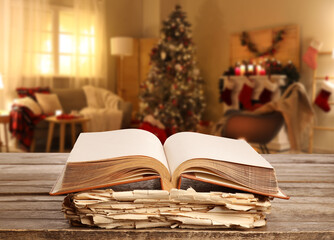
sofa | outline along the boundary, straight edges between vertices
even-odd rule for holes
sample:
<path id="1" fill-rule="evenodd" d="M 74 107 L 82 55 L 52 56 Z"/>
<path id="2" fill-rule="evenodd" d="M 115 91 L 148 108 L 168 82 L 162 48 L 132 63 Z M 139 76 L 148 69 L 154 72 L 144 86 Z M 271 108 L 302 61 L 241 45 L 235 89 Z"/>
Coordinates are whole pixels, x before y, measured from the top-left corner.
<path id="1" fill-rule="evenodd" d="M 78 112 L 82 109 L 88 106 L 86 96 L 84 91 L 81 87 L 76 89 L 50 89 L 50 93 L 54 93 L 57 95 L 61 105 L 63 109 L 63 113 L 67 113 L 68 114 L 74 111 Z M 30 151 L 35 152 L 44 152 L 46 148 L 46 144 L 48 133 L 48 122 L 44 119 L 39 121 L 38 121 L 36 125 L 34 126 L 32 143 L 30 147 Z M 124 101 L 120 101 L 118 109 L 122 111 L 123 115 L 121 124 L 121 128 L 126 128 L 130 127 L 132 110 L 132 103 Z M 56 123 L 54 131 L 51 149 L 51 151 L 58 151 L 59 137 L 59 125 Z M 71 135 L 70 126 L 66 125 L 65 146 L 67 148 L 71 148 Z M 82 130 L 80 125 L 76 125 L 76 133 L 79 134 Z"/>

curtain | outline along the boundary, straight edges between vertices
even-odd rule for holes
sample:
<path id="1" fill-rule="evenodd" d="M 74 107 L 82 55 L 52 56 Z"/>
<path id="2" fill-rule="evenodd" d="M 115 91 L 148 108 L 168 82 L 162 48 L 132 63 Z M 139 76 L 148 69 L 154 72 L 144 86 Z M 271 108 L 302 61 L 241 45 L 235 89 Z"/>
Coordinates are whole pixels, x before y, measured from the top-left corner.
<path id="1" fill-rule="evenodd" d="M 2 76 L 4 87 L 1 98 L 1 108 L 9 109 L 13 99 L 16 97 L 15 89 L 20 86 L 24 86 L 31 87 L 46 84 L 47 78 L 37 74 L 38 65 L 36 65 L 40 56 L 33 54 L 34 51 L 38 53 L 41 48 L 42 31 L 38 31 L 44 27 L 46 12 L 48 12 L 48 6 L 44 0 L 0 0 L 1 15 L 0 42 L 0 72 Z"/>
<path id="2" fill-rule="evenodd" d="M 101 0 L 74 0 L 74 16 L 75 22 L 74 45 L 76 46 L 76 50 L 74 53 L 74 59 L 75 67 L 74 71 L 75 75 L 71 82 L 71 86 L 76 87 L 88 84 L 103 87 L 107 87 L 107 50 L 105 41 L 106 37 L 105 28 L 106 30 L 105 19 L 105 2 Z"/>
<path id="3" fill-rule="evenodd" d="M 58 79 L 65 79 L 69 82 L 68 87 L 80 87 L 87 84 L 102 87 L 107 87 L 107 55 L 105 40 L 105 0 L 71 0 L 61 1 L 39 0 L 0 0 L 0 71 L 4 84 L 4 89 L 0 90 L 0 109 L 8 109 L 16 95 L 15 88 L 20 87 L 53 87 Z M 63 13 L 69 13 L 73 17 L 66 19 L 71 28 L 69 34 L 66 26 L 62 28 L 60 20 Z M 65 2 L 66 6 L 56 5 Z"/>

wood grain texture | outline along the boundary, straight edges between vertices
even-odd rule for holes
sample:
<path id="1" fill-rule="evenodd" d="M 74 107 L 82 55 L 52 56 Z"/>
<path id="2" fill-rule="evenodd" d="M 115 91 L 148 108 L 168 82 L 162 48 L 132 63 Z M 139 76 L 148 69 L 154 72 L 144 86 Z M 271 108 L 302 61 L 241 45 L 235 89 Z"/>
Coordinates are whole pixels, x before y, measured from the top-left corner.
<path id="1" fill-rule="evenodd" d="M 69 153 L 0 153 L 0 239 L 139 239 L 184 239 L 188 238 L 197 239 L 287 239 L 334 239 L 334 155 L 291 155 L 287 154 L 275 155 L 263 155 L 275 168 L 280 188 L 291 197 L 290 200 L 274 199 L 272 203 L 272 213 L 267 216 L 268 222 L 266 227 L 248 230 L 230 230 L 226 229 L 208 230 L 160 229 L 130 230 L 108 230 L 93 228 L 80 228 L 70 226 L 61 211 L 61 205 L 64 196 L 49 196 L 48 193 L 66 162 Z"/>

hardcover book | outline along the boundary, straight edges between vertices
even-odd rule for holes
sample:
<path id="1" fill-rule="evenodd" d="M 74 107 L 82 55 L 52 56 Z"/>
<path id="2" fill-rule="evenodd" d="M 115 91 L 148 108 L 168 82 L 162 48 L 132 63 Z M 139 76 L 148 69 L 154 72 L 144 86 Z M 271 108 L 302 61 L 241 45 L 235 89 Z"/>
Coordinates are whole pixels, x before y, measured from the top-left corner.
<path id="1" fill-rule="evenodd" d="M 50 193 L 52 195 L 56 195 L 114 186 L 128 183 L 160 179 L 162 189 L 167 190 L 180 187 L 183 179 L 189 179 L 262 195 L 288 199 L 286 195 L 279 189 L 274 168 L 244 140 L 238 140 L 192 132 L 180 132 L 169 137 L 163 145 L 155 135 L 147 131 L 138 129 L 124 129 L 104 132 L 81 133 L 69 155 L 66 165 Z"/>

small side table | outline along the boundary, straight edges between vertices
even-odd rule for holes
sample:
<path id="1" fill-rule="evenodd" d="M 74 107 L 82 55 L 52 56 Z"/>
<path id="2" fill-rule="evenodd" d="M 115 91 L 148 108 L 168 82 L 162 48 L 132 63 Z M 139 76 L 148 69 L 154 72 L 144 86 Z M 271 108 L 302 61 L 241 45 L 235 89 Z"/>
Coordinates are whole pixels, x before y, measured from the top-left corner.
<path id="1" fill-rule="evenodd" d="M 51 116 L 44 119 L 49 122 L 48 136 L 46 148 L 46 152 L 49 152 L 51 147 L 51 143 L 53 138 L 54 126 L 56 124 L 60 124 L 60 133 L 59 152 L 64 152 L 65 136 L 65 127 L 66 123 L 71 125 L 71 129 L 72 145 L 73 146 L 76 140 L 75 129 L 75 125 L 80 123 L 82 127 L 82 131 L 85 132 L 87 131 L 87 123 L 90 119 L 85 117 L 81 117 L 70 119 L 59 119 L 58 120 L 56 116 Z"/>
<path id="2" fill-rule="evenodd" d="M 10 121 L 10 117 L 9 114 L 0 114 L 0 124 L 3 124 L 4 127 L 3 127 L 5 138 L 5 142 L 6 152 L 9 152 L 8 139 L 8 132 L 7 134 L 8 129 L 8 125 Z M 2 142 L 0 139 L 0 152 L 1 150 Z"/>

